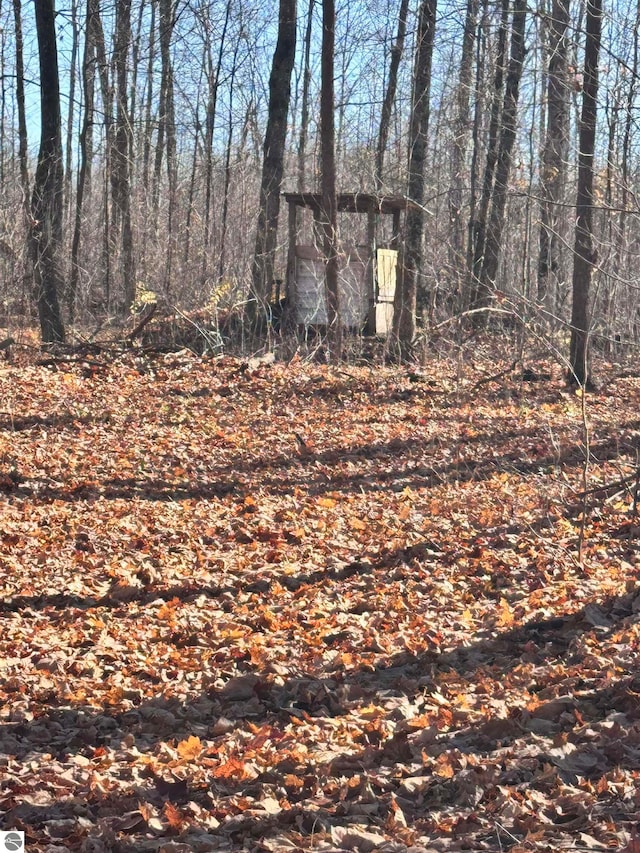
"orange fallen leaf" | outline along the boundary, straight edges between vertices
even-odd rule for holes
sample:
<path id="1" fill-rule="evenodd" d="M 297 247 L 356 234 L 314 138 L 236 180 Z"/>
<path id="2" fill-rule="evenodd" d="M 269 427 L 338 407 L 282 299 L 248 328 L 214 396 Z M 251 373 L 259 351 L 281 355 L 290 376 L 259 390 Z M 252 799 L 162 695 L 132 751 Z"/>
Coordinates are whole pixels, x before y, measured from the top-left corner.
<path id="1" fill-rule="evenodd" d="M 202 746 L 200 738 L 196 736 L 191 736 L 177 744 L 177 751 L 181 758 L 185 760 L 192 760 L 198 757 L 202 752 Z"/>

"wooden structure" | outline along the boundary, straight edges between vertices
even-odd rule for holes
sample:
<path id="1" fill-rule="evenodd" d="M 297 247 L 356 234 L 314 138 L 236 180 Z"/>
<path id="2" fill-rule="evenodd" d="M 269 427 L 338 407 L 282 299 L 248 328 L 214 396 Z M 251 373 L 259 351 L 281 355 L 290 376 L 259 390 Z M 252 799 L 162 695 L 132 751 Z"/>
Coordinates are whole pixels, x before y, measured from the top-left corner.
<path id="1" fill-rule="evenodd" d="M 368 193 L 342 193 L 337 196 L 338 213 L 363 214 L 367 217 L 366 244 L 361 246 L 341 240 L 339 286 L 341 319 L 343 326 L 370 334 L 386 334 L 391 328 L 398 262 L 401 216 L 410 204 L 406 198 L 397 196 L 379 196 Z M 288 205 L 288 242 L 286 294 L 293 322 L 303 327 L 327 325 L 327 313 L 324 275 L 326 262 L 322 249 L 322 238 L 318 236 L 315 244 L 298 244 L 299 212 L 305 209 L 313 214 L 315 235 L 322 235 L 322 196 L 318 193 L 283 193 Z M 391 238 L 385 247 L 379 246 L 376 240 L 380 215 L 391 215 Z"/>

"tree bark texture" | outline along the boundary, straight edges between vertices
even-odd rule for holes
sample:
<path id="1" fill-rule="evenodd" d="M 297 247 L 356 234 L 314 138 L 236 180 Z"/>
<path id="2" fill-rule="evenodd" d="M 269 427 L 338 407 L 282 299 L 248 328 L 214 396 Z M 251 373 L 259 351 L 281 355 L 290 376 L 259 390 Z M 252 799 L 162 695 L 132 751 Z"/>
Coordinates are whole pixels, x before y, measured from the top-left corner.
<path id="1" fill-rule="evenodd" d="M 527 5 L 527 0 L 515 0 L 513 11 L 510 57 L 505 87 L 505 94 L 502 114 L 500 140 L 486 241 L 480 282 L 483 299 L 487 299 L 495 287 L 502 245 L 509 176 L 511 169 L 513 150 L 516 139 L 519 89 L 525 55 L 525 28 Z"/>
<path id="2" fill-rule="evenodd" d="M 422 281 L 423 257 L 423 241 L 425 221 L 424 199 L 425 176 L 430 108 L 431 74 L 437 4 L 437 0 L 422 0 L 419 11 L 414 64 L 414 72 L 409 137 L 408 193 L 409 201 L 405 223 L 405 236 L 399 285 L 396 289 L 394 304 L 393 337 L 403 356 L 407 355 L 416 333 L 416 315 L 418 300 L 418 292 L 422 291 L 422 301 L 425 301 L 425 287 Z"/>
<path id="3" fill-rule="evenodd" d="M 388 141 L 393 107 L 395 102 L 399 68 L 404 48 L 409 0 L 401 0 L 398 18 L 398 27 L 395 41 L 391 51 L 388 81 L 384 96 L 381 112 L 376 153 L 375 174 L 375 191 L 381 194 L 384 182 L 384 159 Z"/>
<path id="4" fill-rule="evenodd" d="M 86 192 L 90 186 L 92 153 L 93 155 L 93 134 L 96 62 L 96 20 L 98 13 L 96 0 L 88 0 L 87 8 L 84 49 L 81 74 L 84 96 L 84 110 L 80 135 L 80 160 L 77 185 L 73 235 L 72 239 L 70 281 L 68 299 L 69 314 L 72 321 L 74 317 L 80 273 L 79 256 L 82 228 L 83 206 Z"/>
<path id="5" fill-rule="evenodd" d="M 111 169 L 111 182 L 113 205 L 112 222 L 115 236 L 118 232 L 121 251 L 121 291 L 118 308 L 124 311 L 128 310 L 135 298 L 135 269 L 131 212 L 131 187 L 130 168 L 132 145 L 132 132 L 128 117 L 128 69 L 127 60 L 131 39 L 131 0 L 118 0 L 116 7 L 116 34 L 114 48 L 114 62 L 116 78 L 116 117 Z"/>
<path id="6" fill-rule="evenodd" d="M 478 205 L 470 225 L 470 234 L 472 244 L 468 307 L 474 311 L 485 305 L 487 300 L 481 282 L 482 269 L 484 262 L 489 213 L 494 186 L 495 171 L 498 158 L 499 140 L 506 62 L 508 23 L 510 0 L 501 0 L 501 14 L 492 91 L 487 147 L 481 194 Z"/>
<path id="7" fill-rule="evenodd" d="M 26 116 L 24 85 L 24 62 L 21 5 L 20 0 L 13 0 L 15 47 L 16 81 L 16 96 L 18 119 L 18 150 L 20 181 L 25 213 L 29 213 L 30 197 L 30 190 L 28 164 L 28 138 Z"/>
<path id="8" fill-rule="evenodd" d="M 479 0 L 467 0 L 462 45 L 460 59 L 460 66 L 455 103 L 456 113 L 454 121 L 451 157 L 451 180 L 448 197 L 449 217 L 451 233 L 450 262 L 455 290 L 458 291 L 463 280 L 465 268 L 465 230 L 462 219 L 463 189 L 465 182 L 464 176 L 466 156 L 470 133 L 469 106 L 473 80 L 473 65 L 475 36 L 479 7 Z"/>
<path id="9" fill-rule="evenodd" d="M 305 28 L 303 83 L 300 120 L 300 129 L 297 156 L 298 191 L 303 192 L 308 189 L 313 189 L 306 187 L 306 171 L 307 143 L 309 128 L 309 100 L 311 80 L 311 67 L 310 60 L 313 23 L 313 14 L 315 6 L 315 0 L 309 0 L 306 29 Z"/>
<path id="10" fill-rule="evenodd" d="M 287 125 L 291 91 L 291 77 L 295 59 L 296 39 L 296 0 L 280 0 L 278 36 L 272 64 L 269 85 L 269 103 L 267 124 L 264 143 L 258 219 L 252 273 L 252 290 L 250 308 L 250 317 L 259 323 L 266 318 L 273 284 L 278 222 L 280 207 L 280 194 L 282 186 Z"/>
<path id="11" fill-rule="evenodd" d="M 31 248 L 42 341 L 46 344 L 64 342 L 65 334 L 58 296 L 62 292 L 61 254 L 63 230 L 63 206 L 64 178 L 61 130 L 61 112 L 55 22 L 54 0 L 39 0 L 35 4 L 35 16 L 39 56 L 41 103 L 41 139 L 31 205 Z"/>
<path id="12" fill-rule="evenodd" d="M 588 345 L 590 316 L 589 307 L 590 287 L 596 258 L 593 229 L 594 171 L 594 157 L 597 117 L 598 73 L 602 20 L 602 0 L 587 0 L 584 78 L 579 135 L 578 174 L 572 291 L 573 300 L 572 306 L 569 379 L 582 387 L 589 383 Z"/>
<path id="13" fill-rule="evenodd" d="M 540 235 L 537 277 L 537 299 L 550 312 L 554 312 L 557 293 L 560 286 L 561 236 L 559 232 L 559 208 L 565 184 L 569 145 L 570 121 L 570 91 L 568 83 L 568 43 L 567 32 L 570 20 L 569 0 L 552 0 L 552 6 L 549 36 L 549 54 L 547 96 L 547 126 L 542 158 L 540 184 L 542 198 L 540 216 Z"/>
<path id="14" fill-rule="evenodd" d="M 325 260 L 325 287 L 329 341 L 332 359 L 338 360 L 341 356 L 342 337 L 338 267 L 336 176 L 335 147 L 335 105 L 334 82 L 335 30 L 335 0 L 322 0 L 322 17 L 323 21 L 321 59 L 321 134 L 320 138 L 321 156 L 322 223 L 324 235 L 323 244 Z"/>

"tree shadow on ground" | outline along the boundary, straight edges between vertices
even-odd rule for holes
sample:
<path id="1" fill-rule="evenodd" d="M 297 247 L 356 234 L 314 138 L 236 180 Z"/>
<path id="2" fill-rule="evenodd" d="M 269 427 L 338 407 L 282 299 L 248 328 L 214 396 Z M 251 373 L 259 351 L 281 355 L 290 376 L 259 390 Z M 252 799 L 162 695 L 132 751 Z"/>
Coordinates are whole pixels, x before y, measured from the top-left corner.
<path id="1" fill-rule="evenodd" d="M 359 707 L 387 702 L 394 694 L 418 703 L 441 689 L 437 676 L 455 671 L 471 683 L 477 675 L 498 677 L 528 659 L 542 672 L 542 664 L 564 664 L 572 671 L 554 684 L 544 678 L 528 686 L 530 702 L 458 727 L 401 722 L 388 740 L 374 726 L 352 742 L 354 747 L 319 762 L 282 751 L 251 780 L 226 776 L 196 777 L 156 762 L 125 786 L 107 793 L 97 788 L 41 805 L 21 800 L 21 777 L 7 778 L 0 799 L 4 806 L 3 827 L 28 828 L 35 838 L 46 833 L 50 821 L 66 821 L 70 835 L 79 833 L 77 818 L 80 804 L 86 826 L 77 837 L 78 848 L 89 820 L 97 837 L 109 839 L 109 849 L 129 853 L 151 838 L 141 804 L 149 804 L 160 812 L 167 801 L 182 809 L 191 802 L 218 815 L 222 821 L 219 831 L 198 830 L 197 819 L 178 836 L 188 842 L 194 833 L 209 834 L 213 844 L 236 844 L 243 838 L 269 838 L 294 830 L 304 835 L 363 820 L 348 809 L 349 798 L 357 803 L 367 779 L 379 802 L 375 826 L 391 813 L 397 796 L 409 825 L 423 821 L 430 808 L 497 815 L 494 798 L 499 790 L 518 799 L 527 790 L 566 798 L 571 791 L 585 797 L 585 783 L 594 783 L 615 769 L 636 772 L 640 769 L 640 677 L 634 672 L 576 677 L 576 667 L 582 662 L 581 635 L 610 633 L 638 612 L 639 597 L 635 592 L 601 601 L 552 619 L 534 620 L 450 651 L 396 656 L 374 671 L 356 670 L 272 683 L 258 671 L 246 673 L 245 681 L 214 690 L 186 702 L 158 696 L 124 711 L 106 708 L 103 712 L 87 705 L 52 707 L 32 721 L 4 724 L 0 744 L 4 753 L 24 760 L 38 750 L 51 755 L 51 762 L 78 768 L 99 761 L 101 747 L 124 751 L 135 743 L 136 755 L 152 751 L 158 742 L 175 743 L 193 734 L 208 739 L 223 745 L 227 734 L 215 734 L 215 721 L 224 720 L 235 729 L 249 728 L 255 737 L 265 726 L 273 739 L 296 717 L 311 722 L 346 716 Z M 614 792 L 603 789 L 598 798 L 597 822 L 632 820 L 632 806 Z M 279 814 L 260 814 L 259 801 L 288 777 L 301 780 L 299 788 L 288 793 L 289 804 Z M 334 799 L 321 792 L 329 779 L 340 780 Z M 237 797 L 257 799 L 257 810 L 237 805 Z M 566 832 L 566 812 L 557 811 L 558 831 Z M 551 805 L 545 823 L 554 825 Z M 470 766 L 465 756 L 477 756 Z M 324 805 L 318 810 L 318 793 Z"/>
<path id="2" fill-rule="evenodd" d="M 439 439 L 427 441 L 410 439 L 368 444 L 357 448 L 340 448 L 319 452 L 305 451 L 304 455 L 292 454 L 247 460 L 239 457 L 224 465 L 212 465 L 196 479 L 180 480 L 159 476 L 106 478 L 99 485 L 94 481 L 65 486 L 42 479 L 0 479 L 0 491 L 16 497 L 43 501 L 140 500 L 161 501 L 222 499 L 231 495 L 240 500 L 252 491 L 253 475 L 265 494 L 291 495 L 303 488 L 312 497 L 332 492 L 356 493 L 426 489 L 453 483 L 483 482 L 501 473 L 527 475 L 581 465 L 584 460 L 584 449 L 573 445 L 553 454 L 542 452 L 540 442 L 536 448 L 512 450 L 498 455 L 495 436 L 483 433 L 461 443 L 465 447 L 474 442 L 489 443 L 492 454 L 489 459 L 460 458 L 453 461 L 430 461 L 425 452 L 443 450 Z M 638 438 L 622 441 L 617 434 L 590 443 L 590 459 L 594 465 L 637 453 L 640 446 Z M 546 437 L 535 431 L 518 431 L 501 438 L 507 446 L 516 439 L 535 438 L 546 441 Z M 620 426 L 633 430 L 640 422 L 635 421 Z M 357 470 L 364 464 L 365 470 Z"/>
<path id="3" fill-rule="evenodd" d="M 25 739 L 25 748 L 33 748 L 39 741 L 47 751 L 83 745 L 93 747 L 101 745 L 116 728 L 121 734 L 132 733 L 154 714 L 146 709 L 173 709 L 172 717 L 149 722 L 148 732 L 158 725 L 158 738 L 169 733 L 176 737 L 188 734 L 192 723 L 204 724 L 217 714 L 233 718 L 247 717 L 256 721 L 272 715 L 318 714 L 333 716 L 348 712 L 348 707 L 342 707 L 341 696 L 372 699 L 380 692 L 411 696 L 412 689 L 420 692 L 433 687 L 437 673 L 455 672 L 470 682 L 479 675 L 503 676 L 523 662 L 540 668 L 554 660 L 576 669 L 586 654 L 580 641 L 584 635 L 591 634 L 605 638 L 625 620 L 636 616 L 640 611 L 640 591 L 635 589 L 622 596 L 611 596 L 599 602 L 591 602 L 574 611 L 551 618 L 530 620 L 507 630 L 489 629 L 468 645 L 419 653 L 403 652 L 386 659 L 375 669 L 336 670 L 321 676 L 303 676 L 273 683 L 252 666 L 240 663 L 240 672 L 251 677 L 229 691 L 212 689 L 201 699 L 203 706 L 199 712 L 197 699 L 184 706 L 177 700 L 162 696 L 147 700 L 126 712 L 97 711 L 81 706 L 70 708 L 65 704 L 51 707 L 51 719 L 57 719 L 51 737 L 29 738 L 31 728 L 47 726 L 47 717 L 40 716 L 37 720 L 6 724 L 2 735 Z M 77 745 L 69 735 L 68 729 L 77 729 L 79 717 L 85 734 Z M 93 717 L 111 721 L 102 735 L 92 727 Z M 527 688 L 532 695 L 543 691 L 547 685 L 530 683 Z M 65 606 L 61 597 L 55 596 L 54 606 Z"/>

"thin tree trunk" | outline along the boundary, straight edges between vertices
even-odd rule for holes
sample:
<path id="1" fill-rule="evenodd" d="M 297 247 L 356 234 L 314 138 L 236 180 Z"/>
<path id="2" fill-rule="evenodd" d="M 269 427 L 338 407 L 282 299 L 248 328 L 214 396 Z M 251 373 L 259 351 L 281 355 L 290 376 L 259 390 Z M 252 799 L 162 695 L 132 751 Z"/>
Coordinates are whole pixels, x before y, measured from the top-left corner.
<path id="1" fill-rule="evenodd" d="M 166 261 L 164 271 L 164 292 L 168 294 L 172 276 L 173 254 L 175 236 L 173 227 L 176 203 L 177 181 L 177 154 L 174 99 L 174 83 L 171 56 L 171 43 L 174 25 L 175 5 L 173 0 L 160 0 L 160 31 L 159 36 L 162 71 L 162 90 L 164 94 L 164 113 L 159 117 L 164 129 L 164 135 L 166 142 L 166 159 L 168 184 Z"/>
<path id="2" fill-rule="evenodd" d="M 82 228 L 83 209 L 85 194 L 90 187 L 91 163 L 93 148 L 93 126 L 94 116 L 96 55 L 95 42 L 96 16 L 97 12 L 94 0 L 88 0 L 87 9 L 84 52 L 82 64 L 82 76 L 84 96 L 84 112 L 80 136 L 80 164 L 76 197 L 73 238 L 72 237 L 70 282 L 68 300 L 69 315 L 72 323 L 75 315 L 80 268 L 78 261 Z"/>
<path id="3" fill-rule="evenodd" d="M 222 212 L 220 228 L 220 244 L 218 274 L 218 281 L 222 282 L 224 274 L 229 202 L 231 178 L 231 159 L 233 140 L 233 126 L 234 92 L 237 69 L 237 61 L 239 42 L 237 42 L 234 51 L 231 75 L 229 83 L 228 126 L 228 131 L 225 158 Z"/>
<path id="4" fill-rule="evenodd" d="M 335 0 L 322 0 L 321 92 L 320 118 L 321 124 L 320 140 L 321 158 L 321 167 L 323 246 L 325 261 L 325 290 L 330 353 L 331 359 L 337 361 L 341 358 L 342 344 L 342 330 L 338 273 L 336 170 L 335 151 L 335 105 L 334 82 L 335 32 L 336 19 Z"/>
<path id="5" fill-rule="evenodd" d="M 67 116 L 66 148 L 64 206 L 65 214 L 70 213 L 72 201 L 72 160 L 74 137 L 74 126 L 75 100 L 77 65 L 79 34 L 78 21 L 78 7 L 77 0 L 71 0 L 71 17 L 72 45 L 69 69 L 69 94 Z"/>
<path id="6" fill-rule="evenodd" d="M 205 199 L 204 222 L 204 239 L 202 263 L 202 280 L 205 281 L 212 232 L 211 217 L 213 181 L 213 144 L 221 70 L 226 44 L 226 38 L 230 17 L 232 0 L 227 0 L 225 15 L 218 51 L 216 66 L 213 65 L 212 48 L 207 27 L 207 69 L 208 91 L 205 143 Z"/>
<path id="7" fill-rule="evenodd" d="M 510 0 L 502 0 L 497 52 L 493 84 L 487 149 L 481 195 L 471 226 L 472 247 L 468 305 L 473 311 L 485 305 L 486 297 L 481 286 L 481 274 L 484 261 L 489 212 L 493 191 L 495 170 L 498 157 L 499 139 L 506 59 L 508 20 Z M 478 318 L 475 323 L 481 322 Z"/>
<path id="8" fill-rule="evenodd" d="M 54 0 L 40 0 L 35 5 L 35 16 L 39 56 L 41 102 L 41 138 L 31 208 L 32 220 L 31 245 L 42 341 L 46 344 L 64 342 L 65 336 L 58 296 L 62 292 L 63 279 L 60 266 L 63 229 L 63 200 L 64 184 L 60 97 L 55 22 Z"/>
<path id="9" fill-rule="evenodd" d="M 152 139 L 153 134 L 152 117 L 154 94 L 153 79 L 154 81 L 156 2 L 150 0 L 150 13 L 148 57 L 146 84 L 147 88 L 143 140 L 143 187 L 147 195 L 149 188 L 151 157 Z"/>
<path id="10" fill-rule="evenodd" d="M 473 123 L 471 133 L 472 147 L 470 171 L 469 202 L 469 216 L 467 228 L 466 269 L 467 290 L 462 295 L 461 303 L 463 307 L 473 301 L 475 286 L 473 276 L 478 200 L 479 166 L 481 141 L 482 117 L 485 104 L 484 83 L 487 48 L 486 41 L 486 34 L 488 14 L 488 0 L 482 0 L 482 15 L 477 27 L 476 44 L 475 98 Z"/>
<path id="11" fill-rule="evenodd" d="M 589 305 L 590 288 L 596 257 L 593 242 L 593 209 L 594 157 L 597 117 L 598 72 L 602 19 L 602 0 L 587 0 L 584 63 L 584 82 L 579 135 L 578 178 L 572 290 L 573 300 L 572 307 L 569 380 L 583 387 L 589 383 L 588 345 L 590 316 Z"/>
<path id="12" fill-rule="evenodd" d="M 313 14 L 315 6 L 315 0 L 309 0 L 304 43 L 304 59 L 303 82 L 299 141 L 297 155 L 298 191 L 303 193 L 306 189 L 306 149 L 309 126 L 309 107 L 311 76 L 311 67 L 310 62 Z"/>
<path id="13" fill-rule="evenodd" d="M 381 112 L 376 153 L 375 172 L 374 177 L 376 192 L 380 193 L 383 187 L 384 179 L 384 159 L 387 147 L 393 106 L 396 94 L 399 68 L 404 48 L 409 0 L 401 0 L 399 9 L 397 34 L 391 52 L 388 82 L 384 96 Z"/>
<path id="14" fill-rule="evenodd" d="M 137 114 L 138 104 L 138 96 L 137 89 L 140 58 L 140 50 L 142 39 L 143 24 L 147 8 L 145 0 L 141 0 L 139 8 L 135 36 L 132 40 L 132 52 L 130 89 L 129 100 L 129 124 L 133 128 L 141 122 Z M 132 185 L 134 182 L 135 169 L 139 166 L 137 158 L 132 157 L 131 170 L 131 175 Z"/>
<path id="15" fill-rule="evenodd" d="M 28 134 L 27 130 L 24 85 L 24 68 L 21 5 L 20 0 L 13 0 L 16 76 L 16 95 L 18 118 L 18 147 L 20 182 L 23 198 L 24 211 L 27 216 L 30 212 L 30 187 L 28 163 Z"/>
<path id="16" fill-rule="evenodd" d="M 619 277 L 621 270 L 624 274 L 627 263 L 634 263 L 635 259 L 631 258 L 628 252 L 626 237 L 627 233 L 629 192 L 629 161 L 632 129 L 634 125 L 633 105 L 637 89 L 638 71 L 640 56 L 640 0 L 638 0 L 636 8 L 635 25 L 633 31 L 633 57 L 630 77 L 625 107 L 625 119 L 622 146 L 620 213 L 620 218 L 615 251 L 614 275 Z M 631 333 L 631 328 L 627 328 L 626 332 Z M 626 251 L 627 259 L 623 260 Z M 629 321 L 629 326 L 633 325 Z"/>
<path id="17" fill-rule="evenodd" d="M 185 239 L 183 253 L 183 264 L 186 270 L 189 264 L 191 244 L 191 229 L 193 216 L 198 162 L 198 151 L 199 147 L 198 143 L 201 130 L 200 117 L 200 104 L 202 80 L 202 73 L 198 85 L 195 113 L 194 143 L 190 174 L 185 227 Z"/>
<path id="18" fill-rule="evenodd" d="M 540 217 L 540 235 L 537 277 L 537 299 L 541 304 L 545 304 L 548 311 L 553 313 L 560 281 L 561 259 L 561 236 L 559 232 L 559 206 L 564 190 L 569 146 L 570 104 L 568 80 L 568 45 L 567 32 L 570 20 L 569 0 L 553 0 L 551 12 L 547 93 L 547 126 L 543 152 L 540 183 L 542 197 Z"/>
<path id="19" fill-rule="evenodd" d="M 525 29 L 527 0 L 514 0 L 510 58 L 506 82 L 504 103 L 502 113 L 502 124 L 489 221 L 480 284 L 483 303 L 487 300 L 495 286 L 502 244 L 508 184 L 517 129 L 519 89 L 525 55 Z"/>
<path id="20" fill-rule="evenodd" d="M 112 277 L 111 259 L 112 255 L 112 230 L 110 208 L 110 196 L 109 187 L 113 156 L 114 138 L 113 91 L 110 78 L 104 31 L 102 24 L 100 8 L 100 0 L 90 0 L 92 7 L 92 23 L 101 93 L 103 105 L 105 144 L 104 180 L 103 185 L 103 217 L 102 262 L 103 287 L 105 307 L 109 307 L 111 297 Z"/>
<path id="21" fill-rule="evenodd" d="M 6 130 L 5 126 L 6 108 L 6 82 L 7 76 L 5 72 L 6 59 L 5 55 L 6 33 L 3 27 L 0 33 L 0 74 L 1 78 L 0 83 L 0 141 L 1 145 L 0 156 L 0 186 L 5 186 L 5 163 L 6 149 L 5 140 Z M 0 13 L 1 11 L 1 1 L 0 3 Z"/>
<path id="22" fill-rule="evenodd" d="M 467 0 L 460 61 L 460 67 L 456 95 L 456 110 L 452 144 L 450 185 L 448 198 L 449 218 L 451 231 L 450 244 L 450 262 L 456 294 L 460 289 L 465 275 L 465 230 L 462 220 L 464 169 L 470 132 L 469 121 L 469 108 L 473 79 L 473 61 L 475 36 L 479 7 L 479 0 Z"/>
<path id="23" fill-rule="evenodd" d="M 296 38 L 296 0 L 280 0 L 278 37 L 272 64 L 269 86 L 269 102 L 267 126 L 265 134 L 258 220 L 252 272 L 252 291 L 249 315 L 256 327 L 260 326 L 267 313 L 273 283 L 280 198 L 284 167 L 284 159 L 291 86 L 291 77 L 295 58 Z"/>
<path id="24" fill-rule="evenodd" d="M 114 63 L 116 78 L 116 121 L 111 178 L 113 205 L 113 222 L 114 230 L 119 232 L 121 244 L 121 293 L 118 307 L 120 311 L 128 310 L 135 298 L 135 272 L 131 210 L 130 156 L 132 149 L 132 136 L 127 107 L 128 93 L 127 79 L 128 75 L 127 60 L 131 39 L 131 0 L 118 0 L 116 8 L 116 28 L 114 50 Z"/>
<path id="25" fill-rule="evenodd" d="M 420 4 L 414 64 L 414 74 L 409 135 L 408 193 L 410 204 L 406 214 L 404 250 L 401 267 L 401 274 L 394 301 L 393 338 L 397 343 L 402 357 L 408 356 L 416 331 L 416 314 L 419 289 L 424 289 L 422 281 L 423 259 L 423 238 L 425 222 L 424 196 L 426 160 L 430 110 L 431 72 L 437 5 L 437 0 L 423 0 Z"/>

